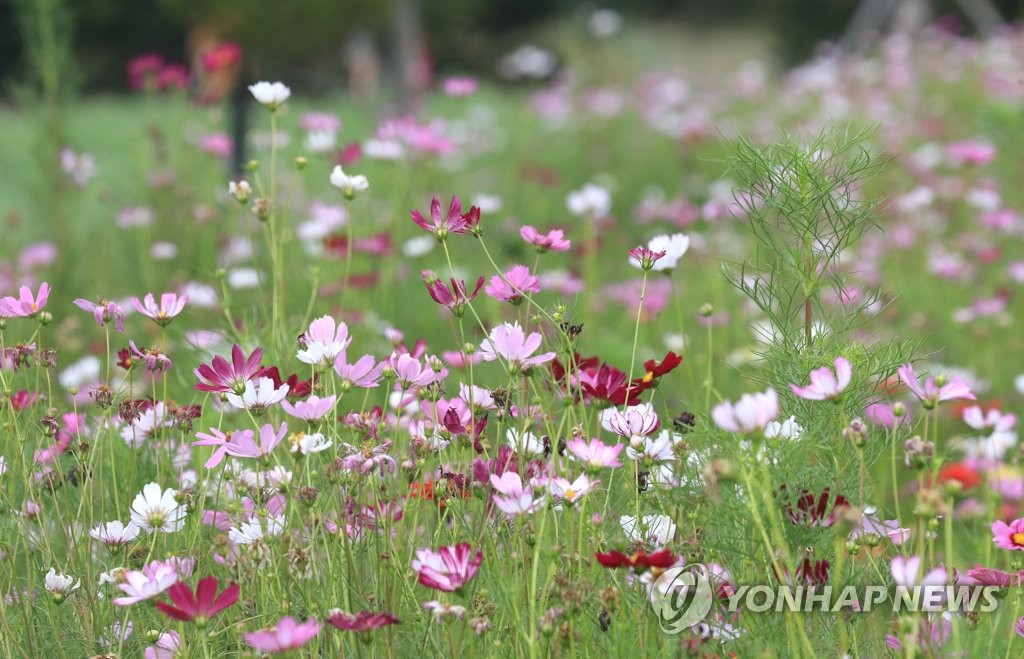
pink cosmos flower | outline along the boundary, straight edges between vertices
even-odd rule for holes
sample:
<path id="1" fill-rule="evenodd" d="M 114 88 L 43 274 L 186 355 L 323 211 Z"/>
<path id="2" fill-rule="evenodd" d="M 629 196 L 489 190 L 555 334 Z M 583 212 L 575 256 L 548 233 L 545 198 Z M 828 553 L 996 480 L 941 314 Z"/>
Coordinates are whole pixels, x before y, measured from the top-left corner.
<path id="1" fill-rule="evenodd" d="M 1014 625 L 1014 632 L 1019 636 L 1024 637 L 1024 617 L 1020 617 Z"/>
<path id="2" fill-rule="evenodd" d="M 300 624 L 293 617 L 287 616 L 280 619 L 274 627 L 258 631 L 243 634 L 243 638 L 249 646 L 258 652 L 274 654 L 286 652 L 300 648 L 308 643 L 319 634 L 322 628 L 321 624 L 314 619 L 309 620 Z"/>
<path id="3" fill-rule="evenodd" d="M 364 611 L 351 615 L 338 610 L 330 611 L 328 622 L 337 629 L 347 631 L 361 632 L 400 623 L 399 619 L 392 614 L 384 612 L 374 613 Z"/>
<path id="4" fill-rule="evenodd" d="M 1008 525 L 1004 522 L 1000 520 L 995 521 L 991 527 L 994 542 L 996 546 L 1003 549 L 1024 551 L 1024 519 L 1016 519 Z"/>
<path id="5" fill-rule="evenodd" d="M 601 422 L 603 427 L 620 436 L 628 438 L 642 438 L 655 432 L 660 426 L 659 417 L 650 403 L 644 403 L 630 408 L 623 412 L 616 408 L 608 408 L 601 415 Z"/>
<path id="6" fill-rule="evenodd" d="M 255 348 L 247 359 L 242 349 L 237 343 L 232 346 L 232 361 L 229 365 L 227 360 L 219 355 L 214 357 L 211 364 L 202 364 L 193 372 L 200 381 L 194 386 L 195 390 L 222 393 L 232 392 L 236 394 L 244 393 L 247 382 L 253 378 L 260 369 L 263 352 L 261 348 Z"/>
<path id="7" fill-rule="evenodd" d="M 469 218 L 462 213 L 462 205 L 460 199 L 453 195 L 447 215 L 442 218 L 442 209 L 440 200 L 434 195 L 431 202 L 430 210 L 431 222 L 427 220 L 419 211 L 410 210 L 412 219 L 416 224 L 428 232 L 433 233 L 439 242 L 445 241 L 449 233 L 456 234 L 467 234 L 469 230 Z"/>
<path id="8" fill-rule="evenodd" d="M 312 395 L 306 401 L 298 401 L 294 405 L 286 400 L 281 400 L 281 406 L 287 414 L 293 417 L 301 419 L 311 423 L 321 421 L 331 410 L 335 405 L 337 399 L 334 395 L 324 398 Z"/>
<path id="9" fill-rule="evenodd" d="M 667 250 L 658 251 L 654 251 L 647 247 L 641 246 L 629 250 L 630 264 L 644 271 L 648 271 L 654 268 L 656 262 L 666 256 Z"/>
<path id="10" fill-rule="evenodd" d="M 567 442 L 567 448 L 574 457 L 592 469 L 611 468 L 620 467 L 621 463 L 618 458 L 624 446 L 620 443 L 610 446 L 606 445 L 598 439 L 594 438 L 587 442 L 578 437 Z"/>
<path id="11" fill-rule="evenodd" d="M 123 333 L 124 329 L 123 325 L 125 314 L 123 308 L 115 302 L 102 300 L 98 303 L 94 303 L 88 300 L 79 298 L 74 301 L 74 304 L 83 310 L 93 314 L 95 322 L 102 327 L 108 322 L 115 321 L 116 328 L 119 333 Z"/>
<path id="12" fill-rule="evenodd" d="M 342 447 L 349 451 L 349 455 L 345 456 L 342 460 L 343 469 L 355 471 L 365 475 L 378 468 L 382 476 L 396 471 L 397 463 L 388 453 L 393 445 L 392 440 L 387 440 L 376 446 L 357 447 L 349 444 L 342 444 Z"/>
<path id="13" fill-rule="evenodd" d="M 808 400 L 833 400 L 839 397 L 851 381 L 852 373 L 852 367 L 848 360 L 842 357 L 837 357 L 834 362 L 835 370 L 825 367 L 813 370 L 809 374 L 810 384 L 805 387 L 799 387 L 793 383 L 790 386 L 794 394 L 801 398 Z"/>
<path id="14" fill-rule="evenodd" d="M 382 365 L 378 364 L 374 356 L 369 354 L 363 356 L 351 365 L 347 363 L 346 355 L 343 351 L 335 360 L 334 369 L 341 380 L 340 384 L 342 391 L 347 391 L 354 387 L 365 388 L 372 388 L 377 386 L 382 374 Z"/>
<path id="15" fill-rule="evenodd" d="M 215 467 L 227 456 L 242 458 L 262 459 L 268 456 L 284 438 L 287 431 L 287 425 L 283 422 L 276 432 L 271 424 L 265 424 L 260 430 L 260 437 L 258 442 L 252 430 L 238 430 L 225 433 L 215 428 L 211 428 L 211 434 L 197 433 L 198 441 L 193 442 L 191 446 L 214 446 L 218 448 L 205 464 L 206 469 L 211 469 Z"/>
<path id="16" fill-rule="evenodd" d="M 523 371 L 552 360 L 556 357 L 556 352 L 549 352 L 538 355 L 532 356 L 540 346 L 542 341 L 542 336 L 536 332 L 526 335 L 519 322 L 502 324 L 492 329 L 488 338 L 481 343 L 480 352 L 484 361 L 496 361 L 500 358 L 508 362 L 509 370 L 513 372 Z"/>
<path id="17" fill-rule="evenodd" d="M 22 285 L 19 289 L 19 296 L 15 298 L 11 296 L 6 296 L 0 299 L 0 317 L 33 317 L 46 306 L 51 287 L 44 281 L 40 286 L 37 293 L 34 297 L 31 290 L 28 286 Z"/>
<path id="18" fill-rule="evenodd" d="M 448 308 L 456 317 L 462 317 L 467 304 L 475 299 L 484 283 L 485 278 L 481 276 L 477 281 L 475 288 L 472 293 L 468 293 L 465 282 L 454 278 L 451 279 L 451 290 L 442 279 L 437 279 L 426 285 L 430 297 L 437 303 Z"/>
<path id="19" fill-rule="evenodd" d="M 144 659 L 174 659 L 179 656 L 182 649 L 181 639 L 177 631 L 170 631 L 160 635 L 154 645 L 145 649 Z"/>
<path id="20" fill-rule="evenodd" d="M 919 383 L 912 364 L 906 364 L 898 368 L 899 377 L 904 384 L 922 403 L 925 409 L 932 409 L 939 403 L 946 401 L 959 399 L 976 400 L 976 396 L 971 392 L 968 383 L 958 376 L 948 378 L 942 377 L 938 378 L 928 377 L 923 386 Z"/>
<path id="21" fill-rule="evenodd" d="M 156 302 L 152 293 L 147 293 L 141 302 L 136 296 L 131 299 L 132 305 L 137 312 L 151 319 L 161 327 L 168 325 L 172 319 L 182 312 L 188 300 L 188 295 L 179 296 L 173 292 L 161 293 L 159 306 Z"/>
<path id="22" fill-rule="evenodd" d="M 438 374 L 428 366 L 424 366 L 420 361 L 406 352 L 397 357 L 392 367 L 399 386 L 404 390 L 416 387 L 422 387 L 427 386 L 438 380 Z"/>
<path id="23" fill-rule="evenodd" d="M 345 322 L 338 322 L 330 316 L 325 315 L 311 322 L 308 330 L 299 338 L 302 349 L 298 351 L 297 358 L 304 363 L 313 365 L 323 368 L 333 365 L 335 359 L 347 349 L 352 340 L 348 333 L 348 328 Z"/>
<path id="24" fill-rule="evenodd" d="M 482 561 L 482 550 L 477 550 L 474 557 L 469 543 L 462 542 L 455 546 L 442 546 L 435 552 L 428 549 L 417 550 L 415 559 L 412 564 L 412 569 L 419 574 L 419 583 L 427 587 L 448 592 L 453 592 L 461 588 L 475 576 Z"/>
<path id="25" fill-rule="evenodd" d="M 742 395 L 738 402 L 734 404 L 730 401 L 725 401 L 715 407 L 712 411 L 712 417 L 715 423 L 722 429 L 730 432 L 750 434 L 763 429 L 768 423 L 777 419 L 778 415 L 778 402 L 777 395 L 774 389 L 770 388 L 763 393 L 747 394 Z"/>
<path id="26" fill-rule="evenodd" d="M 531 514 L 542 508 L 545 502 L 544 497 L 534 498 L 533 488 L 525 489 L 519 474 L 513 471 L 508 471 L 499 476 L 492 473 L 489 477 L 492 488 L 497 492 L 492 498 L 496 506 L 508 515 Z"/>
<path id="27" fill-rule="evenodd" d="M 526 293 L 540 293 L 539 278 L 531 274 L 529 268 L 524 265 L 518 265 L 513 267 L 503 275 L 495 275 L 491 277 L 490 282 L 484 290 L 486 294 L 500 301 L 507 301 L 517 305 Z"/>
<path id="28" fill-rule="evenodd" d="M 463 77 L 448 77 L 442 83 L 442 89 L 446 95 L 454 97 L 462 97 L 469 96 L 475 93 L 478 87 L 477 80 L 471 77 L 461 76 Z"/>
<path id="29" fill-rule="evenodd" d="M 112 600 L 116 606 L 126 606 L 155 597 L 179 581 L 181 577 L 179 571 L 171 561 L 155 561 L 144 566 L 141 571 L 129 571 L 123 574 L 124 582 L 118 584 L 118 588 L 126 595 Z"/>
<path id="30" fill-rule="evenodd" d="M 986 568 L 977 563 L 974 568 L 968 570 L 957 579 L 957 584 L 989 586 L 994 586 L 1006 588 L 1020 585 L 1024 576 L 1023 572 L 1009 573 L 993 568 Z"/>
<path id="31" fill-rule="evenodd" d="M 520 228 L 520 236 L 527 242 L 534 245 L 539 253 L 544 253 L 548 251 L 568 251 L 571 247 L 571 241 L 564 238 L 564 231 L 560 229 L 552 229 L 546 234 L 540 234 L 533 226 L 525 225 Z"/>
<path id="32" fill-rule="evenodd" d="M 593 490 L 601 481 L 597 479 L 591 480 L 586 474 L 582 474 L 571 482 L 565 478 L 559 477 L 552 479 L 548 482 L 548 488 L 555 500 L 574 504 L 587 494 Z"/>
<path id="33" fill-rule="evenodd" d="M 896 586 L 911 589 L 920 588 L 922 592 L 922 598 L 924 602 L 939 602 L 945 600 L 945 590 L 948 575 L 945 567 L 936 567 L 921 576 L 921 558 L 917 556 L 904 557 L 900 554 L 892 558 L 890 566 L 892 576 Z"/>

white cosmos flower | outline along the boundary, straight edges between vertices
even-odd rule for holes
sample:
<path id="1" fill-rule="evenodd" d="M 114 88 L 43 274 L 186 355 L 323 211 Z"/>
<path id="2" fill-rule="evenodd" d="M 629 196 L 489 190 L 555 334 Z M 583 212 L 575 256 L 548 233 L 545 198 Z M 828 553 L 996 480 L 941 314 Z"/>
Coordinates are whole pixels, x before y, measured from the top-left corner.
<path id="1" fill-rule="evenodd" d="M 340 165 L 336 165 L 333 170 L 330 176 L 330 180 L 331 184 L 340 189 L 346 198 L 352 199 L 356 193 L 366 190 L 369 186 L 368 178 L 363 175 L 350 176 L 345 173 Z"/>
<path id="2" fill-rule="evenodd" d="M 168 488 L 162 491 L 158 483 L 148 483 L 134 499 L 131 509 L 131 521 L 140 528 L 148 532 L 160 531 L 166 533 L 170 533 L 181 529 L 184 524 L 184 519 L 187 511 L 184 506 L 179 505 L 175 497 L 177 493 L 174 489 Z"/>
<path id="3" fill-rule="evenodd" d="M 507 444 L 517 453 L 524 454 L 528 456 L 538 456 L 544 454 L 544 446 L 543 441 L 534 434 L 527 431 L 520 432 L 513 428 L 509 428 L 506 432 Z"/>
<path id="4" fill-rule="evenodd" d="M 261 81 L 249 86 L 249 90 L 257 101 L 273 112 L 290 97 L 291 92 L 290 88 L 280 82 L 272 82 Z"/>
<path id="5" fill-rule="evenodd" d="M 234 393 L 227 393 L 228 402 L 234 407 L 248 410 L 257 416 L 261 414 L 269 407 L 278 403 L 285 398 L 289 390 L 289 385 L 284 384 L 279 388 L 275 388 L 274 381 L 269 378 L 260 378 L 255 385 L 252 380 L 246 381 L 244 393 L 240 396 Z"/>
<path id="6" fill-rule="evenodd" d="M 786 439 L 798 439 L 803 432 L 803 428 L 798 424 L 794 416 L 790 416 L 789 418 L 781 422 L 777 421 L 773 421 L 767 424 L 764 429 L 764 436 L 767 438 L 773 438 L 780 437 Z"/>
<path id="7" fill-rule="evenodd" d="M 250 544 L 265 537 L 279 535 L 284 529 L 284 520 L 283 516 L 273 516 L 267 518 L 265 530 L 258 519 L 252 519 L 243 523 L 238 527 L 231 527 L 228 534 L 230 540 L 236 544 L 245 545 Z"/>
<path id="8" fill-rule="evenodd" d="M 116 520 L 98 526 L 92 529 L 89 534 L 92 538 L 100 541 L 109 547 L 118 547 L 133 541 L 139 536 L 141 530 L 134 522 L 130 522 L 126 527 L 120 520 Z"/>
<path id="9" fill-rule="evenodd" d="M 631 542 L 643 542 L 655 547 L 661 547 L 667 544 L 675 534 L 676 526 L 667 515 L 644 515 L 638 525 L 636 516 L 623 515 L 620 519 L 620 525 Z"/>
<path id="10" fill-rule="evenodd" d="M 308 455 L 312 453 L 320 452 L 329 448 L 333 445 L 333 441 L 328 439 L 321 433 L 308 434 L 302 433 L 296 433 L 290 436 L 291 449 L 292 453 L 297 453 L 303 455 Z"/>
<path id="11" fill-rule="evenodd" d="M 50 568 L 44 579 L 45 589 L 53 595 L 56 599 L 61 600 L 79 588 L 81 584 L 80 580 L 76 580 L 70 576 L 56 573 L 55 568 Z"/>
<path id="12" fill-rule="evenodd" d="M 597 185 L 588 183 L 579 190 L 571 192 L 566 199 L 567 208 L 573 215 L 595 219 L 605 218 L 609 213 L 611 208 L 611 196 L 608 190 Z"/>

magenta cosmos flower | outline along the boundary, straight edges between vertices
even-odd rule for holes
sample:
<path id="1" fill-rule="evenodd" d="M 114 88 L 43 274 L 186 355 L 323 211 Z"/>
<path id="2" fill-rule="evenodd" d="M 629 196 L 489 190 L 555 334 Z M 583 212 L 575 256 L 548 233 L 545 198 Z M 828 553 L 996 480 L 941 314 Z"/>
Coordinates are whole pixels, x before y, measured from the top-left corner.
<path id="1" fill-rule="evenodd" d="M 125 314 L 123 308 L 115 302 L 104 300 L 100 300 L 97 304 L 82 298 L 78 298 L 73 302 L 76 306 L 85 311 L 93 314 L 94 319 L 97 324 L 102 327 L 111 321 L 115 321 L 115 327 L 119 333 L 123 333 L 124 329 L 123 325 Z"/>
<path id="2" fill-rule="evenodd" d="M 168 325 L 172 319 L 182 312 L 188 300 L 188 295 L 180 295 L 170 292 L 162 293 L 158 305 L 152 293 L 147 293 L 141 301 L 136 296 L 131 299 L 132 305 L 137 312 L 151 319 L 161 327 Z"/>
<path id="3" fill-rule="evenodd" d="M 202 364 L 193 372 L 200 381 L 193 387 L 197 390 L 210 392 L 241 394 L 245 392 L 246 383 L 254 377 L 259 370 L 263 352 L 261 348 L 257 348 L 246 358 L 245 354 L 239 344 L 234 344 L 232 348 L 232 359 L 231 363 L 221 356 L 215 356 L 210 364 Z"/>
<path id="4" fill-rule="evenodd" d="M 526 293 L 540 293 L 539 278 L 531 274 L 528 267 L 524 265 L 517 265 L 502 275 L 494 275 L 484 290 L 486 294 L 497 300 L 510 302 L 514 304 L 519 304 Z"/>
<path id="5" fill-rule="evenodd" d="M 439 242 L 444 242 L 449 234 L 467 234 L 469 231 L 472 209 L 469 213 L 463 214 L 461 201 L 457 196 L 453 196 L 446 216 L 442 216 L 442 208 L 440 200 L 434 195 L 430 207 L 430 222 L 418 211 L 414 210 L 410 211 L 412 220 L 423 229 L 433 234 Z M 477 209 L 477 218 L 480 213 Z"/>
<path id="6" fill-rule="evenodd" d="M 361 632 L 401 623 L 399 619 L 392 614 L 384 612 L 374 613 L 363 611 L 352 615 L 336 610 L 331 612 L 328 621 L 331 625 L 340 630 L 347 631 Z"/>
<path id="7" fill-rule="evenodd" d="M 667 253 L 667 250 L 655 251 L 645 246 L 639 246 L 629 250 L 630 264 L 634 267 L 636 267 L 644 271 L 648 271 L 652 269 L 657 261 L 665 257 Z"/>
<path id="8" fill-rule="evenodd" d="M 219 612 L 235 604 L 239 600 L 240 588 L 237 583 L 233 583 L 217 596 L 218 581 L 216 577 L 208 576 L 198 582 L 195 593 L 184 583 L 178 582 L 168 589 L 167 594 L 174 606 L 162 602 L 155 604 L 156 608 L 172 619 L 185 622 L 194 621 L 201 627 Z"/>
<path id="9" fill-rule="evenodd" d="M 941 402 L 959 399 L 976 400 L 976 396 L 971 392 L 968 383 L 958 376 L 948 378 L 942 377 L 938 378 L 928 377 L 923 386 L 919 383 L 912 364 L 906 364 L 898 368 L 899 377 L 904 384 L 922 403 L 925 409 L 932 409 Z"/>
<path id="10" fill-rule="evenodd" d="M 0 316 L 13 317 L 32 317 L 44 308 L 47 302 L 50 291 L 49 283 L 43 282 L 40 286 L 37 293 L 34 297 L 31 290 L 28 286 L 22 285 L 19 289 L 19 297 L 6 296 L 0 299 Z"/>
<path id="11" fill-rule="evenodd" d="M 451 290 L 442 279 L 437 279 L 426 285 L 430 297 L 437 303 L 448 308 L 455 317 L 463 317 L 466 305 L 476 298 L 486 279 L 482 276 L 478 278 L 474 291 L 469 293 L 464 281 L 451 278 Z"/>
<path id="12" fill-rule="evenodd" d="M 503 324 L 493 328 L 488 338 L 481 343 L 480 352 L 484 361 L 496 361 L 500 358 L 508 362 L 510 372 L 516 372 L 526 370 L 555 358 L 556 353 L 549 352 L 534 356 L 542 341 L 542 336 L 535 331 L 527 336 L 521 326 L 517 322 Z"/>
<path id="13" fill-rule="evenodd" d="M 790 386 L 794 394 L 801 398 L 808 400 L 833 400 L 839 397 L 851 381 L 852 373 L 852 367 L 849 361 L 841 356 L 834 361 L 835 370 L 825 367 L 813 370 L 809 374 L 810 385 L 803 387 L 799 387 L 793 383 Z"/>
<path id="14" fill-rule="evenodd" d="M 462 542 L 455 546 L 442 546 L 435 552 L 428 549 L 417 550 L 415 559 L 412 564 L 412 569 L 419 574 L 419 583 L 430 588 L 450 592 L 460 589 L 475 576 L 482 561 L 482 550 L 478 549 L 474 556 L 469 543 Z"/>
<path id="15" fill-rule="evenodd" d="M 544 253 L 548 251 L 568 251 L 571 247 L 571 241 L 564 238 L 564 232 L 560 229 L 552 229 L 547 234 L 542 234 L 536 230 L 533 226 L 525 225 L 520 228 L 520 236 L 527 242 L 535 246 L 536 250 L 540 253 Z"/>
<path id="16" fill-rule="evenodd" d="M 1024 519 L 1016 519 L 1008 525 L 1004 522 L 1000 520 L 995 521 L 991 527 L 994 542 L 996 546 L 1003 549 L 1024 551 Z"/>
<path id="17" fill-rule="evenodd" d="M 273 628 L 243 634 L 243 638 L 250 647 L 259 652 L 275 654 L 286 652 L 297 649 L 305 645 L 318 635 L 322 627 L 315 619 L 300 624 L 293 617 L 287 616 L 280 619 Z"/>

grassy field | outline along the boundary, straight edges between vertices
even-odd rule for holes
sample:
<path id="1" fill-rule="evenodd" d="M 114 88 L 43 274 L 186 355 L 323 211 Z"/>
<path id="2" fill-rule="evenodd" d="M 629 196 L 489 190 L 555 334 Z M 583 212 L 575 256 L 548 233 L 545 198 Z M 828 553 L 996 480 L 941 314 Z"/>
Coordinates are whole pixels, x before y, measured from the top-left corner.
<path id="1" fill-rule="evenodd" d="M 742 656 L 1017 655 L 1024 630 L 1017 575 L 1024 532 L 989 530 L 1022 514 L 1015 416 L 1024 392 L 1018 293 L 1024 280 L 1019 156 L 1024 152 L 1019 35 L 981 44 L 935 33 L 912 45 L 893 38 L 867 57 L 819 61 L 780 75 L 743 62 L 766 51 L 756 38 L 692 34 L 678 50 L 666 33 L 633 31 L 611 46 L 576 36 L 562 45 L 573 76 L 556 84 L 482 88 L 465 98 L 434 93 L 410 116 L 348 98 L 290 98 L 273 113 L 252 101 L 247 200 L 233 199 L 221 147 L 228 128 L 222 108 L 198 108 L 177 94 L 81 99 L 50 120 L 31 108 L 2 110 L 0 204 L 7 225 L 0 276 L 5 301 L 0 509 L 0 647 L 4 656 L 245 656 L 292 651 L 297 656 L 459 655 L 504 656 Z M 1001 586 L 995 611 L 925 610 L 788 613 L 729 610 L 730 596 L 759 583 L 897 588 L 920 585 L 927 571 L 930 585 Z M 262 373 L 236 366 L 221 392 L 194 371 L 234 347 L 293 378 L 285 402 L 332 397 L 312 422 L 279 401 L 252 405 Z M 708 616 L 666 633 L 664 572 L 700 564 L 718 576 Z M 206 575 L 240 586 L 237 603 L 178 622 L 153 602 L 176 603 Z M 450 233 L 442 242 L 412 221 L 410 210 L 426 215 L 436 195 L 444 219 L 451 197 L 480 207 L 480 236 Z M 630 264 L 630 249 L 678 232 L 689 242 L 674 269 L 645 271 Z M 541 335 L 540 364 L 520 369 L 493 332 L 508 322 Z M 432 299 L 424 282 L 454 278 L 487 285 L 459 316 Z M 189 295 L 180 315 L 145 317 L 131 302 L 149 292 Z M 319 153 L 307 144 L 310 111 L 341 117 L 334 148 Z M 564 231 L 571 249 L 540 253 L 519 234 L 523 225 Z M 821 401 L 798 391 L 817 382 L 842 358 L 853 372 Z M 78 297 L 124 309 L 124 333 L 74 305 Z M 402 622 L 350 633 L 356 623 L 332 612 L 391 613 Z M 330 179 L 340 161 L 370 186 L 347 197 Z M 517 264 L 540 276 L 535 288 L 518 282 L 515 305 L 499 298 Z M 103 523 L 133 520 L 138 528 L 124 543 L 104 542 Z M 472 548 L 457 570 L 428 554 L 461 542 Z M 631 382 L 643 405 L 628 406 L 598 385 Z M 96 171 L 61 169 L 63 148 L 93 157 Z M 909 362 L 949 400 L 907 386 Z M 371 387 L 342 371 L 369 354 Z M 606 460 L 585 454 L 591 437 L 620 452 Z M 322 336 L 323 316 L 347 323 L 347 336 Z M 792 418 L 803 431 L 790 439 L 767 424 Z M 20 284 L 36 292 L 46 281 L 50 299 L 16 300 Z M 510 441 L 508 433 L 536 435 L 537 452 Z M 588 184 L 599 187 L 582 210 L 574 198 Z M 712 41 L 730 57 L 698 56 Z M 291 637 L 285 615 L 309 624 Z M 777 404 L 740 395 L 770 391 Z M 137 603 L 116 601 L 145 585 Z M 744 408 L 731 425 L 728 402 Z M 629 566 L 611 570 L 616 550 Z"/>

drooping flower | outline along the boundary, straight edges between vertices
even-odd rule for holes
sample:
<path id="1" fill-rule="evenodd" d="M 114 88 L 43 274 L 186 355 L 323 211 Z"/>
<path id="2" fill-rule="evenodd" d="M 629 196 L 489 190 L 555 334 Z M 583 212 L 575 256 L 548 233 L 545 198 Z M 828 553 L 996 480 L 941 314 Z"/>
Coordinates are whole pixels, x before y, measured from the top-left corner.
<path id="1" fill-rule="evenodd" d="M 235 604 L 239 600 L 240 588 L 237 583 L 233 583 L 217 595 L 218 581 L 216 577 L 208 576 L 198 582 L 194 594 L 188 586 L 182 582 L 174 583 L 166 593 L 175 606 L 161 602 L 155 605 L 157 609 L 172 619 L 184 622 L 195 621 L 200 628 L 219 612 Z"/>
<path id="2" fill-rule="evenodd" d="M 147 293 L 141 301 L 136 296 L 131 299 L 132 306 L 137 312 L 151 319 L 161 327 L 168 325 L 174 318 L 182 312 L 188 300 L 188 295 L 179 295 L 169 292 L 160 295 L 160 303 L 157 305 L 153 293 Z"/>
<path id="3" fill-rule="evenodd" d="M 123 308 L 115 302 L 104 300 L 94 303 L 88 300 L 81 298 L 74 300 L 74 304 L 83 310 L 93 314 L 94 319 L 97 324 L 102 327 L 114 320 L 116 329 L 119 333 L 123 333 L 124 329 L 124 320 L 125 314 Z"/>
<path id="4" fill-rule="evenodd" d="M 396 624 L 401 622 L 395 615 L 385 612 L 373 613 L 369 611 L 364 611 L 351 615 L 345 613 L 339 610 L 332 610 L 329 614 L 328 622 L 337 629 L 345 631 L 363 632 Z"/>
<path id="5" fill-rule="evenodd" d="M 247 358 L 241 347 L 237 343 L 232 346 L 232 360 L 230 364 L 223 356 L 215 356 L 210 364 L 202 364 L 193 372 L 200 381 L 193 387 L 197 390 L 218 393 L 226 393 L 231 392 L 237 395 L 245 392 L 247 383 L 254 378 L 261 369 L 261 362 L 263 354 L 262 348 L 255 348 Z"/>
<path id="6" fill-rule="evenodd" d="M 279 620 L 275 626 L 271 628 L 243 634 L 243 638 L 249 646 L 258 652 L 274 654 L 286 652 L 297 649 L 307 644 L 321 632 L 322 625 L 314 619 L 309 620 L 300 624 L 292 616 L 285 616 Z"/>
<path id="7" fill-rule="evenodd" d="M 937 378 L 929 376 L 922 387 L 919 381 L 912 364 L 905 364 L 898 369 L 899 378 L 904 384 L 922 403 L 925 409 L 932 409 L 938 404 L 942 402 L 959 399 L 976 400 L 976 396 L 971 392 L 969 384 L 960 376 L 942 377 Z"/>
<path id="8" fill-rule="evenodd" d="M 38 293 L 34 295 L 28 286 L 22 285 L 19 289 L 19 297 L 6 296 L 0 299 L 0 317 L 33 317 L 46 306 L 50 291 L 49 283 L 43 282 L 38 289 Z"/>
<path id="9" fill-rule="evenodd" d="M 519 323 L 504 323 L 492 329 L 488 338 L 481 343 L 480 352 L 484 361 L 496 361 L 500 358 L 507 362 L 510 371 L 515 372 L 524 371 L 555 358 L 556 353 L 549 352 L 534 356 L 532 355 L 541 346 L 542 336 L 536 332 L 526 335 Z"/>
<path id="10" fill-rule="evenodd" d="M 272 112 L 276 110 L 281 105 L 290 97 L 291 91 L 289 87 L 280 82 L 274 82 L 260 81 L 248 87 L 254 98 Z"/>
<path id="11" fill-rule="evenodd" d="M 539 278 L 531 273 L 527 265 L 516 265 L 502 275 L 493 275 L 484 290 L 486 294 L 500 301 L 505 301 L 515 304 L 519 304 L 526 293 L 540 293 Z"/>
<path id="12" fill-rule="evenodd" d="M 148 532 L 156 532 L 171 533 L 179 530 L 183 527 L 187 509 L 176 500 L 177 492 L 170 487 L 162 491 L 158 483 L 148 483 L 135 498 L 131 507 L 131 521 L 140 528 Z"/>
<path id="13" fill-rule="evenodd" d="M 353 199 L 357 193 L 368 189 L 369 185 L 368 178 L 364 175 L 358 175 L 352 176 L 346 175 L 341 166 L 336 164 L 330 176 L 330 181 L 332 185 L 339 188 L 347 199 Z"/>
<path id="14" fill-rule="evenodd" d="M 991 525 L 991 529 L 993 536 L 993 541 L 997 547 L 1009 550 L 1013 550 L 1024 551 L 1024 519 L 1016 519 L 1007 524 L 1001 520 L 997 520 Z"/>
<path id="15" fill-rule="evenodd" d="M 809 375 L 810 384 L 805 387 L 800 387 L 794 384 L 790 385 L 791 389 L 798 397 L 808 400 L 833 400 L 838 398 L 850 383 L 852 375 L 852 367 L 849 361 L 843 357 L 839 357 L 834 360 L 835 370 L 827 367 L 812 370 Z"/>
<path id="16" fill-rule="evenodd" d="M 726 401 L 716 406 L 712 411 L 712 418 L 719 428 L 731 432 L 748 434 L 763 430 L 768 423 L 777 419 L 778 413 L 778 402 L 777 395 L 774 389 L 770 388 L 763 393 L 743 394 L 737 403 Z"/>
<path id="17" fill-rule="evenodd" d="M 412 570 L 418 573 L 419 582 L 427 587 L 448 592 L 453 592 L 461 588 L 477 574 L 483 557 L 482 550 L 478 549 L 474 556 L 470 544 L 464 542 L 454 546 L 440 546 L 436 552 L 428 549 L 417 550 L 415 559 L 412 564 Z"/>

